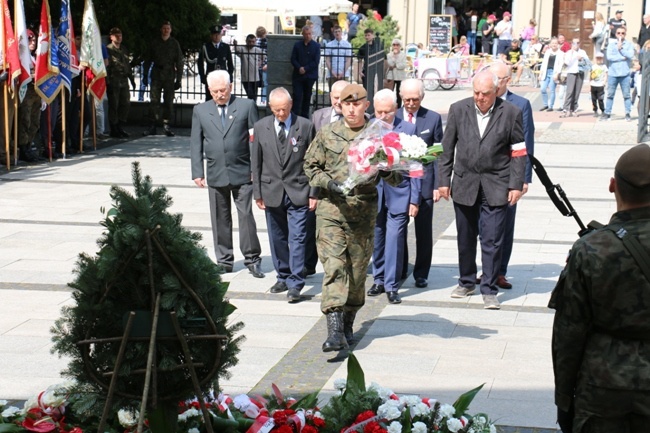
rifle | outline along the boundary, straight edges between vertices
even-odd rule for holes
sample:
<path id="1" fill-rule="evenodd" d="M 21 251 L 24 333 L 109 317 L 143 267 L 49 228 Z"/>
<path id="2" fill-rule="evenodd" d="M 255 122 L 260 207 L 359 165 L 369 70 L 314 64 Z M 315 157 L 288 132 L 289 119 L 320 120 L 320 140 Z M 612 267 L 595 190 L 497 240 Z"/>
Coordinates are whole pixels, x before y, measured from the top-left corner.
<path id="1" fill-rule="evenodd" d="M 571 204 L 562 187 L 558 184 L 553 184 L 541 162 L 532 155 L 528 154 L 532 166 L 541 182 L 545 187 L 548 195 L 553 203 L 563 216 L 574 217 L 580 228 L 579 234 L 580 238 L 594 229 L 586 227 Z"/>

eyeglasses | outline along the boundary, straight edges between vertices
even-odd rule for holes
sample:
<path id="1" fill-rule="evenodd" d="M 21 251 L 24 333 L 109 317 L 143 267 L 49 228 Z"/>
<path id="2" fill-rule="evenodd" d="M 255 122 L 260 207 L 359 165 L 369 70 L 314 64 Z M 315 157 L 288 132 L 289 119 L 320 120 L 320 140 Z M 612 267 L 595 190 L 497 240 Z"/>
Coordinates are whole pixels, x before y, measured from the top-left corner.
<path id="1" fill-rule="evenodd" d="M 392 44 L 392 46 L 402 46 L 399 44 Z"/>

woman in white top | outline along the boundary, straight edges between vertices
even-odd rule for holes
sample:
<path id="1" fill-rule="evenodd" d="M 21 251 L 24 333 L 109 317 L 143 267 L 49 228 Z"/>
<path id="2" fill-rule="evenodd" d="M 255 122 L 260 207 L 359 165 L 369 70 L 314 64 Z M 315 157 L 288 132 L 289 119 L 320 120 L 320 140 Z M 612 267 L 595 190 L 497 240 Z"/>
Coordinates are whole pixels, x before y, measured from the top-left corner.
<path id="1" fill-rule="evenodd" d="M 400 39 L 394 39 L 392 42 L 392 50 L 386 55 L 387 70 L 386 75 L 387 89 L 394 90 L 397 96 L 397 102 L 399 108 L 401 105 L 400 89 L 401 81 L 406 78 L 406 70 L 407 64 L 406 53 L 401 50 L 402 46 L 402 43 Z"/>
<path id="2" fill-rule="evenodd" d="M 564 63 L 563 52 L 560 50 L 557 38 L 553 37 L 550 42 L 549 46 L 544 55 L 539 76 L 541 93 L 543 100 L 543 106 L 539 111 L 552 111 L 554 104 L 556 87 L 562 67 Z"/>
<path id="3" fill-rule="evenodd" d="M 594 55 L 598 54 L 602 52 L 602 46 L 606 35 L 609 31 L 609 27 L 606 22 L 602 13 L 597 11 L 596 15 L 596 19 L 593 23 L 594 27 L 592 32 L 589 36 L 592 40 L 594 48 Z"/>
<path id="4" fill-rule="evenodd" d="M 584 50 L 580 48 L 580 38 L 573 38 L 571 49 L 564 54 L 564 63 L 567 67 L 567 71 L 566 91 L 563 112 L 560 117 L 570 117 L 574 116 L 578 104 L 578 100 L 584 79 L 584 74 L 591 68 L 591 63 L 588 56 Z"/>

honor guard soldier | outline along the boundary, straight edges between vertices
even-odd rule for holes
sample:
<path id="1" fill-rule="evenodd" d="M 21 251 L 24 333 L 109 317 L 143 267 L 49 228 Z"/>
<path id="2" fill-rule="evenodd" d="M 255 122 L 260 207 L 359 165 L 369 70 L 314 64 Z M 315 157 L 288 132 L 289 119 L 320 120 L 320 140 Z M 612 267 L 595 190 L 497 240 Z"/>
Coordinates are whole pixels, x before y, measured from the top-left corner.
<path id="1" fill-rule="evenodd" d="M 214 70 L 227 70 L 230 77 L 230 81 L 233 82 L 233 75 L 234 67 L 230 45 L 222 41 L 222 35 L 223 27 L 220 25 L 215 25 L 210 28 L 211 37 L 209 42 L 204 43 L 199 53 L 198 62 L 198 68 L 201 81 L 206 87 L 206 101 L 212 99 L 207 83 L 207 77 L 208 73 Z"/>
<path id="2" fill-rule="evenodd" d="M 156 135 L 156 126 L 162 116 L 164 132 L 169 137 L 176 135 L 169 127 L 169 121 L 172 115 L 174 95 L 175 91 L 180 89 L 183 69 L 183 56 L 179 42 L 171 36 L 172 28 L 170 21 L 164 21 L 160 30 L 161 36 L 152 41 L 144 63 L 144 71 L 148 71 L 153 62 L 153 68 L 151 72 L 151 87 L 150 91 L 152 126 L 142 135 Z M 164 91 L 164 102 L 161 115 L 160 100 Z M 141 79 L 146 86 L 148 76 L 144 75 Z"/>
<path id="3" fill-rule="evenodd" d="M 107 66 L 107 84 L 109 108 L 110 136 L 114 138 L 128 138 L 129 134 L 123 129 L 123 125 L 126 124 L 130 104 L 129 81 L 135 86 L 129 59 L 129 53 L 122 43 L 122 33 L 119 28 L 115 27 L 110 30 L 110 35 L 111 43 L 107 47 L 110 59 Z"/>

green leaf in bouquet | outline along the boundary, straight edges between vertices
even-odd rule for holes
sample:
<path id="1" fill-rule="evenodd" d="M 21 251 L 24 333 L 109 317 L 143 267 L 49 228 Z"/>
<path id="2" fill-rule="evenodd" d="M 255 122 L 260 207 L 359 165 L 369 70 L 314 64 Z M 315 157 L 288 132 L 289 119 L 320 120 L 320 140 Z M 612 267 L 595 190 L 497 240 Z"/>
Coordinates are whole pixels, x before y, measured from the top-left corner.
<path id="1" fill-rule="evenodd" d="M 16 424 L 10 423 L 1 423 L 0 421 L 0 433 L 14 433 L 23 432 L 24 428 L 23 427 Z"/>
<path id="2" fill-rule="evenodd" d="M 483 384 L 475 388 L 462 394 L 453 404 L 453 406 L 456 410 L 454 416 L 459 419 L 468 409 L 470 404 L 477 394 L 482 388 L 486 384 Z"/>
<path id="3" fill-rule="evenodd" d="M 312 409 L 317 406 L 318 399 L 318 395 L 319 391 L 315 391 L 303 397 L 290 406 L 291 409 L 296 410 L 301 408 L 306 410 L 308 409 Z"/>
<path id="4" fill-rule="evenodd" d="M 436 160 L 443 152 L 443 148 L 441 144 L 434 144 L 436 145 L 429 146 L 424 156 L 419 159 L 424 164 L 430 163 Z"/>
<path id="5" fill-rule="evenodd" d="M 365 376 L 363 371 L 356 357 L 353 353 L 349 353 L 347 368 L 348 372 L 346 386 L 346 390 L 343 395 L 343 399 L 345 399 L 347 393 L 352 387 L 360 391 L 365 391 Z"/>

